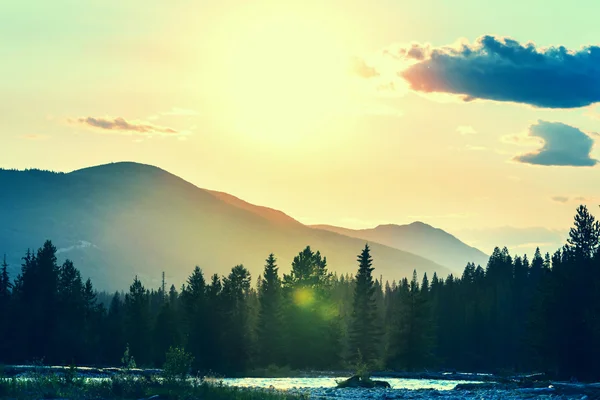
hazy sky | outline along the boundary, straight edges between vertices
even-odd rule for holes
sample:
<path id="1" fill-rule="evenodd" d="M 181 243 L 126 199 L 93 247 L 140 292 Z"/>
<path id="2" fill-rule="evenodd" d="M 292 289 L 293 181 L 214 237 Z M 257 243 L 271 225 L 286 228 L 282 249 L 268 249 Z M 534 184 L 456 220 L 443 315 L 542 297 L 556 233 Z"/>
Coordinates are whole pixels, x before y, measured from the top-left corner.
<path id="1" fill-rule="evenodd" d="M 570 226 L 576 206 L 583 201 L 596 211 L 600 196 L 599 150 L 593 146 L 600 123 L 600 56 L 597 0 L 558 1 L 542 0 L 487 2 L 476 0 L 353 0 L 303 1 L 61 0 L 50 1 L 8 0 L 0 4 L 0 168 L 39 168 L 66 171 L 108 162 L 129 160 L 156 165 L 205 188 L 228 192 L 252 203 L 278 208 L 305 223 L 325 223 L 361 229 L 383 223 L 407 223 L 418 219 L 450 231 L 506 226 L 564 228 Z"/>

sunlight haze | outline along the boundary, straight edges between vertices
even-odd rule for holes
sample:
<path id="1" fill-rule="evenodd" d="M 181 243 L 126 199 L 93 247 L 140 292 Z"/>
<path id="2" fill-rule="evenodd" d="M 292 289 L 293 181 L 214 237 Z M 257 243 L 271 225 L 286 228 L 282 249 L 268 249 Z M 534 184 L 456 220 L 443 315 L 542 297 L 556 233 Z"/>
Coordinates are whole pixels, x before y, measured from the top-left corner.
<path id="1" fill-rule="evenodd" d="M 498 48 L 505 37 L 525 46 L 531 41 L 539 53 L 552 46 L 563 46 L 572 53 L 597 44 L 600 30 L 595 17 L 600 9 L 597 2 L 579 0 L 576 7 L 560 1 L 509 1 L 497 6 L 472 0 L 378 1 L 255 1 L 61 1 L 27 1 L 6 1 L 0 8 L 0 29 L 3 53 L 0 106 L 0 167 L 70 171 L 89 166 L 126 160 L 155 165 L 204 188 L 226 192 L 250 202 L 280 210 L 306 224 L 327 224 L 351 228 L 366 228 L 389 223 L 404 224 L 420 220 L 454 233 L 470 243 L 476 243 L 478 230 L 537 227 L 563 231 L 569 228 L 575 208 L 584 203 L 596 212 L 600 192 L 596 145 L 600 110 L 593 99 L 562 96 L 552 91 L 553 77 L 535 100 L 508 87 L 486 88 L 484 78 L 445 85 L 444 80 L 454 71 L 439 63 L 454 56 L 455 68 L 468 68 L 456 55 L 464 46 Z M 569 126 L 582 144 L 565 151 L 572 139 L 555 138 L 549 127 Z M 428 51 L 453 46 L 457 53 L 431 61 Z M 546 143 L 548 152 L 562 157 L 557 165 L 537 153 Z M 412 45 L 423 54 L 405 56 Z M 577 87 L 558 82 L 555 90 Z M 580 21 L 566 27 L 556 21 Z M 465 92 L 474 98 L 463 102 Z"/>

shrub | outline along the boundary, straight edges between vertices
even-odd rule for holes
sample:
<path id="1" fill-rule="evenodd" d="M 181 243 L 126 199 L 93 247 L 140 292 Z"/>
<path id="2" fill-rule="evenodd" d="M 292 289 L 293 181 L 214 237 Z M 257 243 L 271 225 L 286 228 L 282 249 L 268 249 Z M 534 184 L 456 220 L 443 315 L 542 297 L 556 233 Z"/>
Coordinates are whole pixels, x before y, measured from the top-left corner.
<path id="1" fill-rule="evenodd" d="M 189 373 L 194 359 L 192 355 L 186 352 L 183 348 L 177 347 L 171 347 L 166 354 L 166 360 L 163 369 L 163 377 L 168 381 L 172 382 L 178 378 L 182 381 L 184 381 Z"/>

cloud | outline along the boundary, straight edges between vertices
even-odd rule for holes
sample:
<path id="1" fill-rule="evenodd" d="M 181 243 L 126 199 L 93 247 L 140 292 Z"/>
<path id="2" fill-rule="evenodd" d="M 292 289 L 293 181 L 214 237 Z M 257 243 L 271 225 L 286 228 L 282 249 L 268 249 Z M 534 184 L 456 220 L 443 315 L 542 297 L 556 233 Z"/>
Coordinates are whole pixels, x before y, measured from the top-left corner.
<path id="1" fill-rule="evenodd" d="M 480 146 L 468 144 L 463 147 L 459 146 L 448 146 L 448 150 L 461 152 L 464 151 L 484 151 L 488 150 L 488 148 L 484 146 Z"/>
<path id="2" fill-rule="evenodd" d="M 392 106 L 383 104 L 375 104 L 371 105 L 367 105 L 361 108 L 360 113 L 364 115 L 378 116 L 401 117 L 403 116 L 403 112 L 400 110 Z"/>
<path id="3" fill-rule="evenodd" d="M 575 50 L 568 50 L 564 46 L 541 48 L 530 42 L 524 45 L 513 39 L 487 35 L 479 38 L 473 44 L 463 41 L 452 46 L 435 47 L 425 44 L 413 44 L 399 47 L 385 53 L 392 55 L 403 67 L 398 69 L 397 74 L 409 83 L 410 89 L 424 93 L 448 93 L 461 96 L 464 102 L 481 99 L 505 102 L 516 102 L 544 108 L 575 108 L 587 106 L 600 101 L 600 46 L 588 46 Z"/>
<path id="4" fill-rule="evenodd" d="M 596 165 L 598 160 L 590 158 L 590 155 L 594 142 L 592 138 L 577 128 L 562 123 L 554 122 L 549 122 L 540 120 L 535 124 L 530 126 L 528 136 L 533 137 L 537 137 L 543 140 L 543 146 L 535 151 L 514 157 L 513 160 L 522 163 L 546 166 L 573 166 L 577 167 L 592 166 Z"/>
<path id="5" fill-rule="evenodd" d="M 375 68 L 368 65 L 364 59 L 357 57 L 353 57 L 351 64 L 351 70 L 354 74 L 359 76 L 363 78 L 372 78 L 380 76 L 380 74 Z"/>
<path id="6" fill-rule="evenodd" d="M 476 151 L 480 151 L 487 150 L 487 148 L 483 146 L 479 146 L 471 145 L 467 144 L 466 146 L 467 150 Z"/>
<path id="7" fill-rule="evenodd" d="M 590 202 L 596 202 L 599 200 L 598 197 L 590 197 L 578 196 L 573 198 L 574 201 L 581 202 L 589 203 Z"/>
<path id="8" fill-rule="evenodd" d="M 183 133 L 172 128 L 159 126 L 143 121 L 133 121 L 129 122 L 121 117 L 105 117 L 101 118 L 89 117 L 81 117 L 74 119 L 69 119 L 69 122 L 82 125 L 96 129 L 132 134 L 160 134 L 175 135 Z"/>
<path id="9" fill-rule="evenodd" d="M 462 135 L 466 135 L 475 134 L 478 132 L 471 126 L 458 126 L 456 130 L 456 131 Z"/>
<path id="10" fill-rule="evenodd" d="M 91 243 L 86 241 L 80 240 L 77 244 L 62 248 L 57 249 L 56 253 L 58 254 L 72 251 L 78 249 L 83 249 L 91 247 L 93 247 L 97 248 L 97 246 Z"/>
<path id="11" fill-rule="evenodd" d="M 584 116 L 586 116 L 593 119 L 600 120 L 600 107 L 598 106 L 593 106 L 595 107 L 590 107 L 586 108 L 585 113 L 584 111 Z"/>
<path id="12" fill-rule="evenodd" d="M 577 196 L 572 198 L 565 196 L 554 196 L 550 198 L 554 201 L 562 203 L 573 202 L 581 204 L 582 203 L 588 203 L 597 202 L 598 198 L 597 197 L 593 197 Z"/>
<path id="13" fill-rule="evenodd" d="M 38 141 L 39 140 L 45 140 L 49 138 L 49 136 L 44 134 L 25 134 L 20 136 L 22 139 Z"/>
<path id="14" fill-rule="evenodd" d="M 420 219 L 461 219 L 476 216 L 476 214 L 468 213 L 449 213 L 451 214 L 433 215 L 410 215 L 406 218 L 419 220 Z"/>
<path id="15" fill-rule="evenodd" d="M 160 113 L 162 114 L 160 115 L 169 116 L 195 116 L 200 114 L 198 112 L 193 110 L 174 107 L 169 111 Z"/>
<path id="16" fill-rule="evenodd" d="M 167 116 L 168 117 L 191 117 L 200 115 L 200 113 L 194 110 L 175 107 L 174 106 L 171 110 L 152 115 L 146 118 L 148 120 L 153 121 L 157 120 L 161 117 Z"/>

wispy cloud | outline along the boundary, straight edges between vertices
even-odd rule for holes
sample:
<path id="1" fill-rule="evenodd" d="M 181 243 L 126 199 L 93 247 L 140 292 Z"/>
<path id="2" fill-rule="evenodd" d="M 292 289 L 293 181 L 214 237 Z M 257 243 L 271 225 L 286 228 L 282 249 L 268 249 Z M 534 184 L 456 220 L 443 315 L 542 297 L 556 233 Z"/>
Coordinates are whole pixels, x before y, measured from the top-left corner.
<path id="1" fill-rule="evenodd" d="M 600 198 L 591 196 L 591 197 L 580 196 L 572 197 L 573 198 L 566 196 L 552 196 L 550 200 L 555 201 L 561 203 L 579 203 L 577 204 L 585 203 L 598 202 Z"/>
<path id="2" fill-rule="evenodd" d="M 402 117 L 403 115 L 402 111 L 392 106 L 383 104 L 375 104 L 371 105 L 364 106 L 361 110 L 361 114 L 366 115 L 379 116 Z"/>
<path id="3" fill-rule="evenodd" d="M 563 166 L 588 167 L 596 165 L 598 160 L 591 158 L 590 153 L 592 149 L 594 142 L 592 138 L 577 128 L 558 122 L 551 122 L 539 120 L 536 124 L 531 125 L 527 134 L 530 137 L 540 138 L 543 142 L 543 146 L 537 150 L 514 157 L 513 161 L 535 165 L 548 166 Z"/>
<path id="4" fill-rule="evenodd" d="M 471 145 L 467 144 L 469 145 L 466 145 L 467 150 L 476 151 L 482 151 L 487 150 L 487 148 L 483 146 L 479 146 Z"/>
<path id="5" fill-rule="evenodd" d="M 368 65 L 364 59 L 358 57 L 354 57 L 351 61 L 351 71 L 355 74 L 363 78 L 371 78 L 380 76 L 380 74 L 375 68 Z"/>
<path id="6" fill-rule="evenodd" d="M 409 215 L 408 218 L 411 219 L 459 219 L 466 218 L 474 216 L 474 214 L 470 213 L 448 213 L 450 214 L 432 215 Z"/>
<path id="7" fill-rule="evenodd" d="M 152 135 L 156 134 L 161 135 L 176 135 L 184 133 L 172 128 L 155 125 L 145 121 L 128 121 L 121 117 L 102 117 L 98 118 L 94 117 L 80 117 L 73 119 L 69 119 L 68 122 L 85 126 L 93 129 L 112 132 L 116 133 L 135 134 Z"/>
<path id="8" fill-rule="evenodd" d="M 595 107 L 590 107 L 586 108 L 584 113 L 583 114 L 583 115 L 593 119 L 600 120 L 600 107 L 598 106 L 593 106 Z"/>
<path id="9" fill-rule="evenodd" d="M 470 135 L 475 134 L 478 132 L 471 126 L 458 126 L 456 130 L 456 131 L 462 135 Z"/>
<path id="10" fill-rule="evenodd" d="M 575 197 L 572 199 L 578 202 L 596 202 L 599 200 L 598 197 L 593 197 L 577 196 L 579 197 Z"/>
<path id="11" fill-rule="evenodd" d="M 465 151 L 486 151 L 489 149 L 488 148 L 484 146 L 480 146 L 468 144 L 463 147 L 461 146 L 453 146 L 455 145 L 448 146 L 448 149 L 452 151 L 462 152 Z"/>
<path id="12" fill-rule="evenodd" d="M 160 115 L 169 116 L 195 116 L 200 114 L 197 111 L 189 109 L 186 109 L 175 107 L 169 111 L 160 113 Z"/>
<path id="13" fill-rule="evenodd" d="M 542 48 L 531 42 L 523 44 L 511 38 L 486 35 L 479 38 L 473 43 L 462 40 L 453 45 L 437 47 L 418 43 L 391 46 L 383 53 L 399 64 L 395 73 L 407 82 L 411 90 L 421 93 L 448 93 L 469 101 L 480 99 L 496 101 L 522 103 L 537 107 L 552 108 L 574 108 L 583 107 L 600 102 L 600 46 L 586 46 L 576 50 L 570 50 L 562 46 Z"/>
<path id="14" fill-rule="evenodd" d="M 50 136 L 49 135 L 41 134 L 25 134 L 20 136 L 20 138 L 27 140 L 34 140 L 32 141 L 45 140 L 50 138 Z"/>

